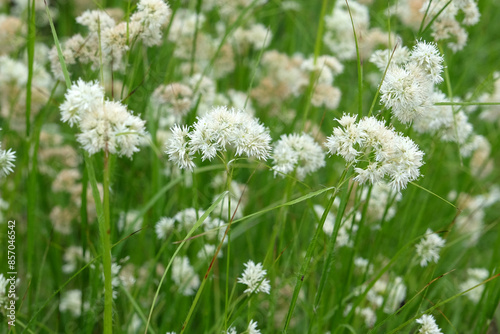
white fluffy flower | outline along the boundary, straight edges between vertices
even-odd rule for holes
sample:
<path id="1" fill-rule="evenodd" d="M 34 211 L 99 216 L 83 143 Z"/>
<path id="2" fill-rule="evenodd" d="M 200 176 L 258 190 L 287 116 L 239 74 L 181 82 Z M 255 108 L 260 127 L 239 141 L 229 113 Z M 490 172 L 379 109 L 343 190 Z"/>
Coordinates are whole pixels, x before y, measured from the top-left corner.
<path id="1" fill-rule="evenodd" d="M 275 175 L 279 173 L 288 174 L 296 170 L 297 178 L 302 179 L 307 175 L 316 171 L 325 165 L 325 153 L 320 145 L 319 146 L 309 134 L 291 134 L 289 135 L 282 135 L 279 141 L 277 142 L 272 154 L 272 158 L 274 163 L 273 169 Z"/>
<path id="2" fill-rule="evenodd" d="M 251 334 L 261 334 L 261 332 L 257 327 L 258 323 L 252 319 L 251 319 L 248 326 L 246 333 Z"/>
<path id="3" fill-rule="evenodd" d="M 165 239 L 168 233 L 174 229 L 174 226 L 175 220 L 171 218 L 165 217 L 161 217 L 160 219 L 155 226 L 155 231 L 157 235 L 158 239 Z"/>
<path id="4" fill-rule="evenodd" d="M 200 284 L 200 280 L 198 276 L 195 272 L 192 266 L 190 265 L 189 260 L 186 256 L 181 257 L 176 257 L 172 264 L 172 279 L 175 284 L 179 287 L 179 292 L 185 296 L 189 296 L 193 295 L 198 288 Z"/>
<path id="5" fill-rule="evenodd" d="M 263 265 L 261 263 L 255 264 L 251 259 L 248 262 L 244 264 L 245 269 L 241 277 L 237 279 L 238 283 L 246 284 L 248 288 L 244 292 L 249 294 L 254 293 L 263 292 L 269 294 L 270 292 L 270 281 L 264 278 L 267 271 L 263 269 Z"/>
<path id="6" fill-rule="evenodd" d="M 466 281 L 462 282 L 460 285 L 460 290 L 463 291 L 467 290 L 479 284 L 488 278 L 489 274 L 488 270 L 483 268 L 468 268 L 467 273 L 468 277 Z M 483 293 L 484 289 L 484 285 L 481 285 L 466 293 L 465 296 L 474 303 L 478 303 Z"/>
<path id="7" fill-rule="evenodd" d="M 432 43 L 427 43 L 423 41 L 419 41 L 415 46 L 411 52 L 410 60 L 414 62 L 423 69 L 429 75 L 433 82 L 433 83 L 437 84 L 443 81 L 441 74 L 443 68 L 442 64 L 444 60 L 440 54 L 438 49 L 436 45 Z"/>
<path id="8" fill-rule="evenodd" d="M 384 123 L 373 117 L 365 117 L 356 124 L 356 117 L 345 115 L 338 121 L 342 127 L 333 128 L 333 134 L 327 138 L 326 146 L 330 154 L 336 154 L 341 156 L 349 163 L 354 164 L 356 175 L 355 180 L 361 183 L 369 182 L 373 184 L 380 182 L 387 176 L 389 178 L 391 187 L 398 192 L 406 187 L 407 183 L 417 179 L 420 175 L 419 169 L 423 164 L 422 158 L 424 154 L 412 140 L 397 133 L 392 129 L 387 128 Z"/>
<path id="9" fill-rule="evenodd" d="M 236 111 L 222 106 L 214 108 L 204 116 L 198 118 L 197 122 L 193 126 L 192 132 L 189 127 L 180 127 L 176 125 L 170 129 L 173 135 L 166 145 L 166 152 L 169 156 L 169 160 L 173 161 L 181 168 L 193 170 L 191 169 L 195 166 L 192 157 L 197 153 L 201 153 L 202 160 L 211 160 L 219 153 L 224 153 L 229 148 L 234 149 L 236 157 L 241 156 L 254 157 L 260 160 L 265 160 L 269 157 L 271 139 L 268 131 L 257 119 L 246 113 L 240 110 Z"/>
<path id="10" fill-rule="evenodd" d="M 75 317 L 79 317 L 81 314 L 81 310 L 82 294 L 81 290 L 70 290 L 62 294 L 61 300 L 59 305 L 59 309 L 62 313 L 67 311 L 71 313 Z M 85 310 L 89 308 L 89 303 L 85 301 L 83 309 Z"/>
<path id="11" fill-rule="evenodd" d="M 149 46 L 161 44 L 162 38 L 162 34 L 161 30 L 162 26 L 166 24 L 171 15 L 171 11 L 169 5 L 162 0 L 140 0 L 137 6 L 137 11 L 130 18 L 131 35 L 140 37 L 145 45 Z"/>
<path id="12" fill-rule="evenodd" d="M 188 140 L 189 128 L 185 126 L 174 125 L 171 129 L 172 135 L 166 145 L 166 149 L 165 153 L 169 154 L 169 160 L 175 162 L 179 168 L 188 169 L 192 171 L 195 165 L 192 159 L 194 154 L 188 147 Z"/>
<path id="13" fill-rule="evenodd" d="M 140 150 L 138 146 L 144 144 L 146 139 L 145 122 L 138 117 L 130 114 L 125 106 L 118 102 L 106 101 L 104 103 L 83 116 L 80 125 L 81 133 L 76 137 L 81 146 L 91 154 L 104 150 L 113 154 L 124 155 L 131 158 L 132 154 Z"/>
<path id="14" fill-rule="evenodd" d="M 87 10 L 76 18 L 76 22 L 82 25 L 87 26 L 90 32 L 94 32 L 103 31 L 114 26 L 115 26 L 115 22 L 105 11 L 99 10 Z"/>
<path id="15" fill-rule="evenodd" d="M 15 166 L 13 162 L 15 161 L 15 154 L 16 152 L 11 149 L 5 150 L 1 149 L 1 142 L 0 144 L 0 177 L 6 176 L 6 175 L 10 174 Z"/>
<path id="16" fill-rule="evenodd" d="M 423 315 L 422 317 L 416 320 L 417 323 L 422 325 L 421 326 L 418 332 L 418 333 L 423 334 L 442 334 L 441 330 L 440 329 L 437 325 L 433 316 L 431 315 Z"/>
<path id="17" fill-rule="evenodd" d="M 61 115 L 61 120 L 68 123 L 72 126 L 80 121 L 82 115 L 96 108 L 104 103 L 104 88 L 97 82 L 86 82 L 79 78 L 78 81 L 69 88 L 65 94 L 65 101 L 60 105 Z"/>
<path id="18" fill-rule="evenodd" d="M 400 121 L 405 124 L 410 123 L 422 113 L 422 109 L 426 107 L 429 94 L 432 92 L 432 82 L 428 81 L 426 75 L 420 67 L 410 63 L 406 66 L 402 67 L 394 65 L 389 67 L 380 89 L 381 97 L 381 101 L 386 107 L 391 109 L 394 116 Z"/>
<path id="19" fill-rule="evenodd" d="M 445 244 L 445 240 L 431 230 L 431 229 L 427 229 L 426 235 L 416 246 L 417 255 L 420 259 L 420 265 L 423 267 L 427 266 L 428 262 L 433 262 L 437 263 L 439 259 L 439 252 Z"/>

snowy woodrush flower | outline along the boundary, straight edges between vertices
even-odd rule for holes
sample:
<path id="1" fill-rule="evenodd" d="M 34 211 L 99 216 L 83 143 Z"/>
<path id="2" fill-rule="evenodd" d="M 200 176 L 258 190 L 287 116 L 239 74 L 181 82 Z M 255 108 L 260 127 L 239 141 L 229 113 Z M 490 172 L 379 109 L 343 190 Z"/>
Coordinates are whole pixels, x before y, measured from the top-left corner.
<path id="1" fill-rule="evenodd" d="M 417 66 L 407 66 L 403 67 L 397 66 L 390 66 L 385 77 L 380 89 L 381 97 L 381 101 L 386 107 L 391 109 L 394 116 L 400 121 L 405 124 L 410 123 L 421 114 L 426 106 L 428 96 L 432 91 L 432 85 L 421 68 Z"/>
<path id="2" fill-rule="evenodd" d="M 417 333 L 424 334 L 442 334 L 442 333 L 440 329 L 437 325 L 433 316 L 431 315 L 423 315 L 422 317 L 416 320 L 417 323 L 422 325 L 421 326 Z"/>
<path id="3" fill-rule="evenodd" d="M 428 262 L 433 262 L 437 263 L 439 259 L 439 252 L 441 248 L 445 245 L 445 240 L 441 238 L 438 234 L 434 233 L 431 229 L 427 229 L 426 235 L 420 242 L 416 247 L 417 254 L 421 260 L 419 264 L 423 267 L 427 266 Z"/>
<path id="4" fill-rule="evenodd" d="M 412 51 L 411 50 L 410 60 L 415 63 L 427 73 L 435 84 L 437 84 L 443 81 L 441 74 L 443 68 L 443 64 L 444 58 L 440 55 L 436 45 L 432 43 L 427 43 L 424 41 L 419 41 L 414 47 Z"/>
<path id="5" fill-rule="evenodd" d="M 392 129 L 388 128 L 380 121 L 373 117 L 365 117 L 356 123 L 356 116 L 345 115 L 338 121 L 342 127 L 333 128 L 333 134 L 327 138 L 326 146 L 330 154 L 336 154 L 342 156 L 348 163 L 352 163 L 357 176 L 353 180 L 363 183 L 368 181 L 373 184 L 380 182 L 387 176 L 390 180 L 389 184 L 397 192 L 406 187 L 407 183 L 417 179 L 420 175 L 419 169 L 423 164 L 422 158 L 424 154 L 412 140 L 397 133 Z"/>
<path id="6" fill-rule="evenodd" d="M 4 150 L 1 147 L 1 142 L 0 145 L 0 177 L 2 177 L 7 175 L 13 172 L 13 169 L 15 166 L 13 162 L 15 161 L 15 151 L 12 151 L 12 149 Z"/>
<path id="7" fill-rule="evenodd" d="M 272 154 L 274 175 L 281 174 L 289 174 L 296 170 L 297 178 L 301 180 L 307 175 L 314 172 L 325 165 L 325 153 L 319 144 L 317 144 L 311 136 L 304 133 L 300 135 L 298 134 L 282 135 L 279 141 L 277 142 Z"/>
<path id="8" fill-rule="evenodd" d="M 173 218 L 163 217 L 162 216 L 155 226 L 155 231 L 157 235 L 158 239 L 163 240 L 161 239 L 165 239 L 169 232 L 173 230 L 175 221 Z"/>
<path id="9" fill-rule="evenodd" d="M 407 124 L 419 119 L 425 113 L 427 108 L 432 107 L 432 102 L 429 97 L 433 94 L 434 84 L 442 83 L 443 58 L 434 44 L 423 41 L 419 41 L 410 52 L 395 52 L 392 60 L 380 89 L 381 97 L 381 101 L 385 107 L 391 109 L 394 116 L 403 123 Z M 375 53 L 370 60 L 376 64 L 382 72 L 384 70 L 389 58 L 389 50 Z"/>
<path id="10" fill-rule="evenodd" d="M 251 334 L 261 334 L 261 332 L 257 327 L 258 323 L 252 319 L 251 319 L 248 326 L 246 333 Z"/>
<path id="11" fill-rule="evenodd" d="M 162 0 L 140 0 L 137 6 L 137 11 L 130 18 L 130 23 L 131 35 L 140 37 L 146 46 L 159 45 L 162 41 L 162 34 L 161 30 L 162 26 L 166 24 L 171 15 L 171 11 L 169 5 Z"/>
<path id="12" fill-rule="evenodd" d="M 179 287 L 179 292 L 185 296 L 189 296 L 193 295 L 198 288 L 200 284 L 200 280 L 198 276 L 195 272 L 193 268 L 190 264 L 188 257 L 185 256 L 181 257 L 176 257 L 172 264 L 172 279 L 175 284 Z"/>
<path id="13" fill-rule="evenodd" d="M 138 146 L 142 145 L 146 142 L 147 134 L 145 127 L 145 122 L 138 117 L 131 114 L 127 109 L 127 107 L 119 102 L 104 100 L 104 89 L 96 82 L 87 83 L 80 79 L 71 86 L 65 96 L 65 102 L 60 106 L 62 122 L 67 122 L 72 126 L 77 123 L 81 131 L 77 136 L 77 140 L 87 152 L 92 155 L 102 150 L 113 154 L 124 155 L 131 158 L 132 154 L 140 150 Z"/>
<path id="14" fill-rule="evenodd" d="M 61 120 L 68 123 L 71 127 L 80 121 L 82 115 L 94 109 L 104 103 L 104 88 L 97 82 L 85 82 L 80 78 L 77 82 L 72 84 L 65 94 L 65 101 L 60 105 L 61 115 Z"/>
<path id="15" fill-rule="evenodd" d="M 101 10 L 85 10 L 80 16 L 76 17 L 76 22 L 87 27 L 88 27 L 89 31 L 96 33 L 100 30 L 101 31 L 111 28 L 115 26 L 115 22 L 105 11 Z"/>
<path id="16" fill-rule="evenodd" d="M 244 264 L 245 269 L 241 277 L 237 279 L 238 283 L 246 284 L 248 288 L 243 292 L 248 294 L 262 292 L 269 294 L 270 292 L 270 281 L 265 278 L 267 271 L 263 269 L 262 263 L 255 264 L 251 259 L 248 262 Z"/>
<path id="17" fill-rule="evenodd" d="M 211 160 L 219 153 L 226 152 L 227 148 L 234 148 L 236 156 L 243 156 L 254 157 L 260 160 L 266 160 L 269 155 L 271 138 L 268 131 L 257 119 L 246 113 L 240 110 L 229 109 L 223 105 L 219 107 L 214 107 L 210 112 L 203 116 L 198 118 L 196 123 L 191 128 L 185 126 L 181 127 L 177 125 L 171 128 L 172 136 L 166 145 L 166 152 L 169 156 L 169 160 L 175 162 L 180 168 L 192 170 L 195 166 L 193 160 L 193 156 L 197 153 L 201 153 L 203 160 Z"/>
<path id="18" fill-rule="evenodd" d="M 79 317 L 81 314 L 81 310 L 82 294 L 81 290 L 70 290 L 62 294 L 61 300 L 59 306 L 60 313 L 61 312 L 69 311 L 74 317 Z M 89 308 L 89 303 L 85 301 L 83 309 L 85 310 Z"/>
<path id="19" fill-rule="evenodd" d="M 467 275 L 468 277 L 466 281 L 462 282 L 459 286 L 460 290 L 463 291 L 467 290 L 479 284 L 488 278 L 489 274 L 488 270 L 484 268 L 467 268 Z M 485 285 L 480 285 L 465 294 L 469 300 L 475 303 L 478 303 L 483 293 Z"/>

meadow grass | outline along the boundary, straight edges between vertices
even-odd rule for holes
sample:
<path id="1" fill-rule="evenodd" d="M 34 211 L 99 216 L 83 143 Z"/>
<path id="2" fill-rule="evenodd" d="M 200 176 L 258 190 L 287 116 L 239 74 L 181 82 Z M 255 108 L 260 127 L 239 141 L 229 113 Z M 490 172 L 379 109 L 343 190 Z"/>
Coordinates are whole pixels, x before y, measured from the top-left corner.
<path id="1" fill-rule="evenodd" d="M 500 319 L 499 243 L 499 151 L 498 120 L 484 120 L 480 115 L 485 110 L 497 110 L 500 100 L 485 100 L 498 85 L 500 5 L 492 0 L 479 1 L 480 22 L 467 28 L 468 40 L 464 48 L 454 53 L 444 41 L 436 43 L 444 59 L 443 82 L 435 86 L 449 98 L 434 105 L 453 108 L 452 138 L 462 135 L 456 125 L 464 111 L 476 134 L 484 136 L 492 150 L 476 167 L 474 157 L 460 154 L 463 143 L 441 140 L 440 132 L 421 134 L 414 124 L 402 125 L 380 101 L 382 85 L 391 65 L 380 71 L 366 56 L 366 36 L 357 34 L 358 2 L 346 2 L 355 51 L 353 58 L 340 60 L 344 68 L 331 82 L 342 94 L 337 107 L 316 106 L 312 99 L 321 83 L 320 70 L 307 72 L 299 92 L 283 98 L 269 89 L 271 103 L 263 105 L 256 91 L 271 71 L 267 52 L 274 49 L 290 58 L 299 53 L 320 65 L 321 55 L 338 55 L 324 44 L 324 36 L 331 29 L 324 19 L 341 1 L 252 1 L 224 16 L 222 7 L 205 10 L 208 0 L 170 1 L 171 17 L 163 26 L 161 44 L 150 46 L 132 33 L 131 18 L 138 9 L 137 1 L 49 2 L 46 7 L 33 0 L 22 11 L 17 4 L 0 2 L 0 13 L 21 18 L 26 29 L 19 33 L 24 42 L 13 51 L 1 54 L 26 64 L 26 80 L 17 92 L 3 78 L 7 72 L 0 61 L 0 85 L 6 93 L 0 94 L 1 149 L 11 148 L 17 152 L 14 173 L 1 176 L 1 273 L 7 274 L 8 220 L 16 220 L 17 309 L 15 326 L 8 326 L 7 310 L 0 311 L 1 333 L 230 333 L 233 326 L 237 332 L 256 333 L 248 324 L 255 320 L 261 333 L 417 333 L 420 326 L 415 320 L 432 313 L 443 333 L 496 333 Z M 343 115 L 372 116 L 414 141 L 425 154 L 419 177 L 399 193 L 391 189 L 381 201 L 379 187 L 354 181 L 356 161 L 347 162 L 336 154 L 326 154 L 326 165 L 302 179 L 297 168 L 291 173 L 276 172 L 274 159 L 244 158 L 230 149 L 210 160 L 195 159 L 195 169 L 179 169 L 164 151 L 171 124 L 165 126 L 164 111 L 151 97 L 157 87 L 175 82 L 190 83 L 193 93 L 189 111 L 176 123 L 192 125 L 212 107 L 221 104 L 252 110 L 269 131 L 273 147 L 283 134 L 308 132 L 322 147 Z M 65 93 L 78 79 L 101 82 L 108 100 L 120 101 L 142 119 L 150 136 L 130 159 L 104 150 L 90 155 L 77 139 L 80 130 L 61 121 L 60 107 Z M 119 8 L 126 25 L 127 50 L 123 54 L 124 67 L 113 71 L 100 42 L 95 54 L 99 67 L 84 62 L 69 63 L 64 51 L 68 38 L 79 32 L 85 37 L 88 30 L 74 20 L 88 8 L 103 9 Z M 397 46 L 413 47 L 418 40 L 433 41 L 431 24 L 443 13 L 428 13 L 427 21 L 412 29 L 395 16 L 386 16 L 386 8 L 406 1 L 371 1 L 369 5 L 370 25 L 401 36 L 387 35 L 391 63 Z M 42 44 L 55 49 L 63 76 L 58 80 L 50 73 L 50 90 L 44 91 L 43 104 L 38 108 L 37 54 L 42 52 Z M 257 290 L 269 280 L 270 292 L 244 293 L 245 285 L 238 282 L 249 260 L 263 264 L 266 279 L 257 282 Z M 430 235 L 428 228 L 445 241 L 437 260 L 422 266 L 415 246 Z M 188 9 L 196 17 L 190 43 L 169 40 L 178 18 Z M 268 31 L 254 46 L 240 46 L 234 35 L 257 21 Z M 161 238 L 156 229 L 162 218 L 173 218 L 187 208 L 194 208 L 192 221 L 181 217 Z M 234 49 L 234 68 L 220 78 L 214 75 L 224 64 L 227 44 Z M 211 77 L 217 96 L 206 102 L 211 92 L 195 73 Z M 76 171 L 75 183 L 59 186 L 62 171 Z M 483 268 L 488 275 L 471 283 L 472 268 Z M 242 105 L 229 99 L 231 89 L 244 93 Z M 203 39 L 209 36 L 216 36 L 207 55 Z M 80 250 L 67 270 L 72 246 Z M 287 69 L 288 73 L 306 68 L 303 63 Z M 289 77 L 281 83 L 293 86 L 295 78 Z M 178 263 L 189 258 L 189 270 Z M 0 290 L 0 306 L 8 299 Z M 177 52 L 184 48 L 191 52 L 181 57 Z M 238 2 L 219 2 L 220 6 L 232 6 Z M 48 61 L 40 65 L 49 73 Z M 98 41 L 103 39 L 100 21 Z M 215 23 L 224 22 L 223 32 Z M 80 291 L 70 299 L 70 291 Z"/>

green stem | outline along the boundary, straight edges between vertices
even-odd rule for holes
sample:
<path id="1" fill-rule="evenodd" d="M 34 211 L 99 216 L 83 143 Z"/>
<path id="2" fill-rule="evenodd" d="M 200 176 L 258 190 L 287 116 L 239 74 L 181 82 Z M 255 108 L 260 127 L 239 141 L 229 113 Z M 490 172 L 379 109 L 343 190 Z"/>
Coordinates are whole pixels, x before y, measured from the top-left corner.
<path id="1" fill-rule="evenodd" d="M 283 333 L 287 333 L 288 327 L 290 323 L 296 304 L 300 291 L 304 281 L 305 276 L 308 271 L 312 256 L 319 238 L 319 236 L 323 230 L 323 226 L 329 213 L 340 187 L 344 182 L 347 172 L 348 168 L 346 168 L 341 176 L 337 187 L 335 188 L 333 193 L 317 227 L 313 238 L 309 244 L 304 261 L 303 261 L 298 275 L 297 280 L 289 309 L 286 318 Z"/>
<path id="2" fill-rule="evenodd" d="M 326 9 L 328 1 L 327 0 L 323 0 L 319 19 L 319 23 L 317 31 L 314 52 L 314 64 L 316 64 L 318 56 L 321 51 L 322 43 L 322 39 L 324 28 L 324 17 L 326 13 Z M 313 72 L 310 76 L 310 79 L 306 97 L 307 101 L 304 110 L 302 123 L 303 129 L 304 129 L 308 116 L 310 108 L 311 100 L 315 84 L 319 76 Z"/>
<path id="3" fill-rule="evenodd" d="M 112 305 L 113 299 L 111 265 L 111 247 L 110 236 L 111 232 L 110 219 L 109 193 L 110 179 L 109 156 L 108 152 L 105 152 L 104 163 L 103 188 L 103 202 L 104 222 L 104 226 L 101 227 L 101 239 L 103 251 L 103 264 L 105 287 L 104 321 L 104 334 L 112 334 Z"/>
<path id="4" fill-rule="evenodd" d="M 357 36 L 353 19 L 348 0 L 345 0 L 349 14 L 352 26 L 355 43 L 356 49 L 357 62 L 358 78 L 358 113 L 361 118 L 362 114 L 362 97 L 363 95 L 362 88 L 363 90 L 362 81 L 363 76 L 362 71 L 362 67 Z"/>

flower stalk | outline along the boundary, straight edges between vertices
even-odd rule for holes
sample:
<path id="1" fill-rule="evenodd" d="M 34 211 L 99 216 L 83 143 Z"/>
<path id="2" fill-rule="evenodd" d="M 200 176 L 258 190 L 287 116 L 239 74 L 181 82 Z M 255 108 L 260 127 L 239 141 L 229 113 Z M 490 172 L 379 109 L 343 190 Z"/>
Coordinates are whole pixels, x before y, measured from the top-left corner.
<path id="1" fill-rule="evenodd" d="M 104 222 L 104 226 L 100 226 L 101 238 L 101 243 L 103 255 L 103 267 L 105 287 L 104 320 L 104 334 L 112 334 L 112 306 L 113 298 L 111 270 L 111 243 L 110 238 L 111 231 L 109 197 L 110 176 L 109 159 L 109 153 L 106 149 L 104 156 L 103 190 L 103 204 L 104 220 L 100 220 L 100 225 Z"/>

